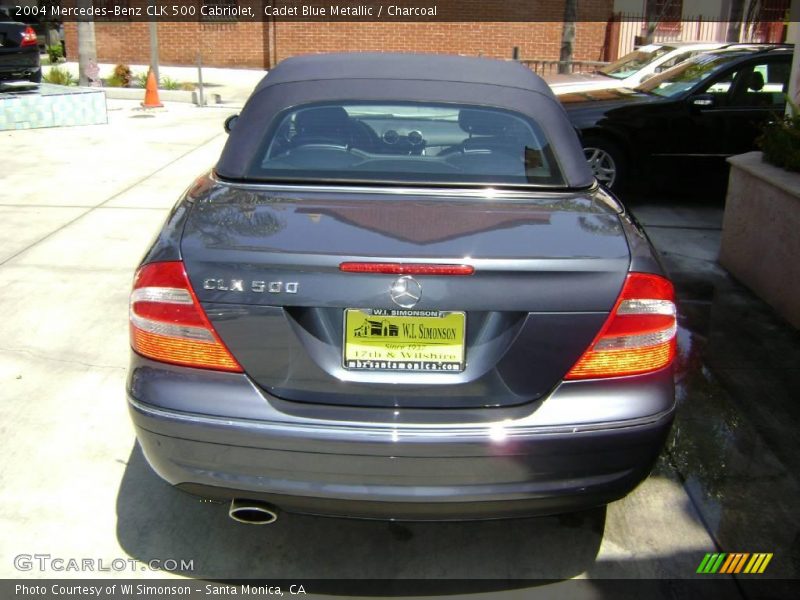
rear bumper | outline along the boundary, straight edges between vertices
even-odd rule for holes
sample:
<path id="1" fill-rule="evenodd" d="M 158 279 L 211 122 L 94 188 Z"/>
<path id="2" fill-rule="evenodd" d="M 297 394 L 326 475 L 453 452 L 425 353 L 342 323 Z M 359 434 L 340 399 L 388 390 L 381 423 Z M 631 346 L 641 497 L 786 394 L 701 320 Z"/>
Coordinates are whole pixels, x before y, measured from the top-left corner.
<path id="1" fill-rule="evenodd" d="M 40 71 L 41 66 L 38 48 L 34 47 L 33 50 L 24 50 L 0 54 L 0 80 L 5 81 L 27 79 Z"/>
<path id="2" fill-rule="evenodd" d="M 559 513 L 608 503 L 625 495 L 647 476 L 662 447 L 671 424 L 674 405 L 671 371 L 590 386 L 587 381 L 562 384 L 546 401 L 512 409 L 410 412 L 321 407 L 313 417 L 309 405 L 297 408 L 256 389 L 245 376 L 202 372 L 159 365 L 136 357 L 129 388 L 129 407 L 146 460 L 163 479 L 187 491 L 220 500 L 235 497 L 266 500 L 287 511 L 352 517 L 421 520 L 492 518 Z M 245 394 L 271 414 L 271 418 L 244 418 L 240 415 L 209 414 L 208 394 L 216 395 L 216 405 L 234 413 L 242 410 Z M 574 412 L 572 425 L 557 420 L 571 409 L 605 402 L 608 419 L 597 419 L 598 406 L 590 422 Z M 193 412 L 174 404 L 193 392 L 196 399 Z M 619 404 L 627 404 L 628 417 L 620 419 Z M 159 398 L 171 398 L 172 406 L 159 405 Z M 545 408 L 555 403 L 564 409 Z"/>

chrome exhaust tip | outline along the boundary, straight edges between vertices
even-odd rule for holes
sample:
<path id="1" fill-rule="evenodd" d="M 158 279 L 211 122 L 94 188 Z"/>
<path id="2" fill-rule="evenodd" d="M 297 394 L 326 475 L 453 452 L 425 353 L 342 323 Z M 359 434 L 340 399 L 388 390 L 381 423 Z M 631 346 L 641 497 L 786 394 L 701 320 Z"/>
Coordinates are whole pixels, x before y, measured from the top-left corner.
<path id="1" fill-rule="evenodd" d="M 274 523 L 278 517 L 276 508 L 265 502 L 255 500 L 239 499 L 233 498 L 229 508 L 229 517 L 234 520 L 241 523 L 255 525 L 264 525 Z"/>

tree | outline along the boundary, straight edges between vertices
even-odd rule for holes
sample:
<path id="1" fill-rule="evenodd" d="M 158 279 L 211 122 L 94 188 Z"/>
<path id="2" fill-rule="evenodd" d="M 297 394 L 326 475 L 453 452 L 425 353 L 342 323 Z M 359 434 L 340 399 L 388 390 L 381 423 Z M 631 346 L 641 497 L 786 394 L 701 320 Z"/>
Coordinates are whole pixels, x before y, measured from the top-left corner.
<path id="1" fill-rule="evenodd" d="M 735 43 L 740 41 L 740 31 L 742 20 L 744 16 L 745 0 L 732 0 L 729 14 L 726 41 Z"/>
<path id="2" fill-rule="evenodd" d="M 645 8 L 647 23 L 643 41 L 645 45 L 653 44 L 655 38 L 656 29 L 661 25 L 666 23 L 675 24 L 681 20 L 683 5 L 683 0 L 647 0 Z"/>
<path id="3" fill-rule="evenodd" d="M 90 17 L 79 17 L 77 21 L 78 48 L 79 68 L 79 85 L 84 86 L 89 86 L 98 80 L 98 74 L 94 20 Z M 91 0 L 77 0 L 77 6 L 83 8 L 89 8 L 92 4 Z"/>
<path id="4" fill-rule="evenodd" d="M 157 84 L 160 80 L 159 73 L 159 58 L 158 25 L 155 17 L 151 17 L 149 24 L 150 52 L 150 69 L 153 73 Z M 153 15 L 157 14 L 156 9 L 156 4 L 155 0 L 150 0 L 150 6 L 154 7 Z"/>
<path id="5" fill-rule="evenodd" d="M 575 39 L 575 22 L 577 18 L 577 0 L 565 0 L 564 17 L 562 32 L 562 39 L 559 60 L 558 73 L 569 73 L 571 70 L 571 63 L 573 59 L 573 46 Z"/>

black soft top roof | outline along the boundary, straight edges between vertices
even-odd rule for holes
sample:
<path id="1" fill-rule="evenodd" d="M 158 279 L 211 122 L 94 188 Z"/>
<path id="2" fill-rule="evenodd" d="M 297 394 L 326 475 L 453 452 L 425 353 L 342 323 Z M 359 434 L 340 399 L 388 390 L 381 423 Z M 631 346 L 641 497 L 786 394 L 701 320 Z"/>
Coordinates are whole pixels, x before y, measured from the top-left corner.
<path id="1" fill-rule="evenodd" d="M 256 88 L 256 92 L 270 86 L 293 82 L 341 79 L 398 79 L 413 82 L 435 81 L 483 84 L 518 88 L 549 95 L 551 91 L 547 84 L 530 70 L 517 62 L 465 56 L 388 53 L 337 53 L 300 56 L 284 60 L 265 77 Z"/>
<path id="2" fill-rule="evenodd" d="M 248 101 L 231 133 L 216 169 L 221 178 L 244 180 L 276 115 L 289 108 L 304 104 L 329 101 L 410 102 L 462 103 L 513 110 L 529 117 L 540 125 L 551 144 L 568 187 L 587 187 L 593 180 L 575 132 L 562 107 L 546 83 L 529 69 L 516 62 L 463 56 L 381 53 L 340 53 L 301 56 L 284 60 L 259 83 Z"/>

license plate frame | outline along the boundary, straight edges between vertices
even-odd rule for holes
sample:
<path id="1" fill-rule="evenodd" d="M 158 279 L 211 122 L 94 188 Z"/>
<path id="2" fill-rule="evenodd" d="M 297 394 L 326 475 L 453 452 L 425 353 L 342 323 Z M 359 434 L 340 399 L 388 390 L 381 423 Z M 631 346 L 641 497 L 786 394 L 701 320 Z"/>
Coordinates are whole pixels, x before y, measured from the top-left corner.
<path id="1" fill-rule="evenodd" d="M 348 308 L 343 311 L 342 367 L 350 371 L 375 371 L 401 373 L 460 373 L 466 368 L 466 311 L 447 311 L 400 309 Z"/>

